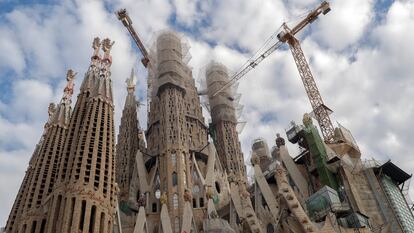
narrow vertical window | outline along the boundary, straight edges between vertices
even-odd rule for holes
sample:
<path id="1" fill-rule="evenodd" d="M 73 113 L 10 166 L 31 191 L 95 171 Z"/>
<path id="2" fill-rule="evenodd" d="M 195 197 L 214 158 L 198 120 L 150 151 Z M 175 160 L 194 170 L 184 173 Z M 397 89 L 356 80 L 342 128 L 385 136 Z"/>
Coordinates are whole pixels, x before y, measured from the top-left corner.
<path id="1" fill-rule="evenodd" d="M 177 174 L 178 173 L 174 172 L 172 174 L 172 182 L 173 186 L 176 186 L 178 182 L 177 175 Z"/>

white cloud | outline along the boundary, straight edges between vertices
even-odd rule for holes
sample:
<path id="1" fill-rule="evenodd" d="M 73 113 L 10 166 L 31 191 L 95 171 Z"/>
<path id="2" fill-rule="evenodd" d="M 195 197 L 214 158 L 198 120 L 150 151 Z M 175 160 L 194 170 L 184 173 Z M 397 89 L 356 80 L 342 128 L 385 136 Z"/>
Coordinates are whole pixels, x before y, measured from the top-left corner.
<path id="1" fill-rule="evenodd" d="M 47 114 L 47 107 L 51 100 L 53 96 L 53 92 L 51 86 L 45 83 L 41 82 L 37 80 L 18 80 L 13 87 L 13 91 L 14 95 L 12 99 L 13 112 L 17 114 L 10 113 L 15 120 L 29 120 L 34 122 L 42 120 Z"/>
<path id="2" fill-rule="evenodd" d="M 254 1 L 245 1 L 232 0 L 228 1 L 218 1 L 217 4 L 208 9 L 209 20 L 211 21 L 209 25 L 201 30 L 203 37 L 210 40 L 232 46 L 236 45 L 249 50 L 253 51 L 259 48 L 262 43 L 282 24 L 282 20 L 286 18 L 287 15 L 285 7 L 281 1 L 264 0 L 259 4 Z"/>
<path id="3" fill-rule="evenodd" d="M 348 0 L 346 1 L 337 0 L 330 2 L 332 11 L 325 15 L 320 17 L 318 24 L 314 30 L 316 39 L 327 45 L 332 49 L 337 50 L 341 50 L 351 45 L 355 45 L 357 41 L 366 36 L 366 32 L 374 16 L 373 7 L 374 1 L 372 0 L 361 1 L 357 0 Z"/>
<path id="4" fill-rule="evenodd" d="M 178 22 L 187 26 L 191 26 L 194 22 L 194 20 L 199 12 L 197 12 L 197 4 L 198 2 L 194 0 L 174 0 L 172 1 L 175 7 L 176 14 L 177 20 Z"/>
<path id="5" fill-rule="evenodd" d="M 8 68 L 12 69 L 17 73 L 21 73 L 25 67 L 24 56 L 21 47 L 17 42 L 14 33 L 9 29 L 0 27 L 0 34 L 2 35 L 0 38 L 0 51 L 2 51 L 0 54 L 0 68 L 2 68 L 0 71 L 3 74 L 2 70 Z M 11 53 L 14 56 L 10 56 Z"/>

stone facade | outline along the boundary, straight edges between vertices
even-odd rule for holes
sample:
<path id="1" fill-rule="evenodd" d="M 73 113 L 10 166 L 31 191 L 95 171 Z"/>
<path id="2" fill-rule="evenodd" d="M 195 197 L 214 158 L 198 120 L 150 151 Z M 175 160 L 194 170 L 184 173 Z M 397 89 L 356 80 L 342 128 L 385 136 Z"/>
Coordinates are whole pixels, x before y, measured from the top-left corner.
<path id="1" fill-rule="evenodd" d="M 263 232 L 298 233 L 318 232 L 331 233 L 347 232 L 382 233 L 405 233 L 414 220 L 401 189 L 410 176 L 390 162 L 370 166 L 360 159 L 361 153 L 350 132 L 341 126 L 336 129 L 335 143 L 325 144 L 308 114 L 304 116 L 304 125 L 292 124 L 286 133 L 288 141 L 300 147 L 300 154 L 294 157 L 289 154 L 285 140 L 278 134 L 271 154 L 264 139 L 255 140 L 252 146 L 251 162 L 254 173 L 253 183 L 247 183 L 246 170 L 237 130 L 239 103 L 239 97 L 232 88 L 213 94 L 229 80 L 227 69 L 218 63 L 211 63 L 206 70 L 207 95 L 212 123 L 207 127 L 202 112 L 201 103 L 188 61 L 188 47 L 184 38 L 173 32 L 159 33 L 149 55 L 149 90 L 150 102 L 146 131 L 140 129 L 137 114 L 134 73 L 127 80 L 127 93 L 118 137 L 117 152 L 115 156 L 112 90 L 110 74 L 112 44 L 110 40 L 94 40 L 92 62 L 84 78 L 73 112 L 70 107 L 75 73 L 69 70 L 63 98 L 57 106 L 49 105 L 49 117 L 42 136 L 34 152 L 9 217 L 6 227 L 8 233 L 78 232 L 97 233 L 141 233 L 154 232 L 175 233 L 204 232 L 259 233 Z M 99 54 L 102 47 L 104 55 Z"/>
<path id="2" fill-rule="evenodd" d="M 45 132 L 39 144 L 39 148 L 34 154 L 29 168 L 6 227 L 7 232 L 31 233 L 50 232 L 112 232 L 117 195 L 117 189 L 115 181 L 115 156 L 112 90 L 110 75 L 110 66 L 112 62 L 110 51 L 113 44 L 108 38 L 101 42 L 97 37 L 93 42 L 94 53 L 91 64 L 81 86 L 81 90 L 74 109 L 71 114 L 70 98 L 73 93 L 73 79 L 75 74 L 70 70 L 67 77 L 68 81 L 63 98 L 55 109 L 52 104 L 49 110 L 50 117 L 45 127 Z M 101 46 L 104 53 L 103 58 L 99 53 Z"/>
<path id="3" fill-rule="evenodd" d="M 116 180 L 120 190 L 119 199 L 120 202 L 124 201 L 128 201 L 130 188 L 135 164 L 135 156 L 140 144 L 139 136 L 141 131 L 139 126 L 139 122 L 137 116 L 137 111 L 139 103 L 136 99 L 135 94 L 135 75 L 132 69 L 130 78 L 126 80 L 127 86 L 127 95 L 122 114 L 121 123 L 119 127 L 119 133 L 116 147 L 117 151 Z M 140 197 L 135 197 L 136 199 Z"/>
<path id="4" fill-rule="evenodd" d="M 151 51 L 149 75 L 151 103 L 148 115 L 148 125 L 145 134 L 149 145 L 140 147 L 135 156 L 135 164 L 130 185 L 129 203 L 121 208 L 121 221 L 127 222 L 123 227 L 123 232 L 131 233 L 152 232 L 289 232 L 391 232 L 400 232 L 398 225 L 390 229 L 391 223 L 384 220 L 379 206 L 380 200 L 374 200 L 374 186 L 379 184 L 380 174 L 374 173 L 371 181 L 362 173 L 369 171 L 357 165 L 362 163 L 353 144 L 342 140 L 332 145 L 325 145 L 307 116 L 305 126 L 298 126 L 296 140 L 288 140 L 302 147 L 302 153 L 295 160 L 290 156 L 284 140 L 278 133 L 275 146 L 271 154 L 264 139 L 256 140 L 252 146 L 252 163 L 254 171 L 254 184 L 247 184 L 244 161 L 236 128 L 237 124 L 238 96 L 233 89 L 225 89 L 216 95 L 212 95 L 229 80 L 226 67 L 215 62 L 208 65 L 205 73 L 207 90 L 198 93 L 207 93 L 212 123 L 207 127 L 202 116 L 200 103 L 191 73 L 185 61 L 187 48 L 181 37 L 171 32 L 163 32 L 158 37 Z M 330 206 L 314 204 L 325 203 L 327 193 L 320 190 L 330 190 Z M 129 115 L 134 121 L 137 116 Z M 332 185 L 335 189 L 325 186 Z"/>

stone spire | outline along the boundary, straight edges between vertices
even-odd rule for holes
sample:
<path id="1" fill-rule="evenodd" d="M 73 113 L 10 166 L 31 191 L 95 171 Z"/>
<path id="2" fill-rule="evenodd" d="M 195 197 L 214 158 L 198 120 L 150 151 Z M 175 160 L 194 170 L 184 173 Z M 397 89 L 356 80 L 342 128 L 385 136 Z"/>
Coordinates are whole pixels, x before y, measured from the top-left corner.
<path id="1" fill-rule="evenodd" d="M 237 105 L 234 91 L 230 88 L 226 89 L 214 96 L 215 91 L 220 89 L 229 79 L 227 68 L 219 63 L 211 63 L 206 70 L 206 78 L 212 122 L 212 132 L 214 132 L 215 138 L 214 137 L 219 157 L 224 167 L 228 173 L 232 173 L 238 177 L 246 181 L 247 178 L 243 155 L 236 127 L 237 127 L 236 105 Z"/>
<path id="2" fill-rule="evenodd" d="M 98 65 L 98 74 L 99 78 L 96 79 L 93 90 L 91 94 L 92 97 L 96 96 L 101 100 L 113 105 L 112 82 L 110 78 L 111 74 L 110 68 L 112 63 L 112 57 L 110 53 L 112 47 L 115 42 L 110 42 L 112 41 L 107 38 L 102 41 L 102 50 L 104 51 L 104 55 L 102 59 Z"/>
<path id="3" fill-rule="evenodd" d="M 102 44 L 99 37 L 95 37 L 92 44 L 93 52 L 92 56 L 91 57 L 91 62 L 87 73 L 86 73 L 80 88 L 81 93 L 85 92 L 90 92 L 90 90 L 94 85 L 95 79 L 99 71 L 99 67 L 101 59 L 100 50 Z"/>
<path id="4" fill-rule="evenodd" d="M 75 74 L 69 69 L 67 77 L 68 83 L 64 90 L 64 94 L 61 101 L 57 106 L 53 103 L 49 105 L 48 110 L 49 118 L 45 126 L 44 132 L 29 164 L 25 178 L 19 191 L 15 207 L 12 211 L 10 225 L 8 222 L 8 232 L 26 231 L 39 232 L 44 232 L 47 222 L 47 215 L 44 209 L 47 205 L 47 200 L 53 189 L 56 179 L 56 169 L 59 162 L 64 141 L 66 137 L 71 112 L 70 99 L 73 92 L 73 83 Z"/>
<path id="5" fill-rule="evenodd" d="M 71 106 L 72 100 L 71 100 L 73 93 L 75 84 L 74 83 L 75 78 L 76 74 L 73 70 L 69 69 L 66 76 L 67 83 L 64 89 L 64 93 L 62 98 L 60 102 L 54 111 L 53 115 L 49 113 L 50 118 L 48 123 L 51 124 L 61 124 L 62 127 L 67 128 L 69 123 L 71 111 Z"/>
<path id="6" fill-rule="evenodd" d="M 152 64 L 154 75 L 153 79 L 151 103 L 148 119 L 148 129 L 146 133 L 149 151 L 154 154 L 149 174 L 156 174 L 152 183 L 148 201 L 151 205 L 149 211 L 153 210 L 158 214 L 162 205 L 160 221 L 167 221 L 164 217 L 169 216 L 175 233 L 180 231 L 180 225 L 184 218 L 185 190 L 193 190 L 193 185 L 200 179 L 196 171 L 196 163 L 200 163 L 201 168 L 206 168 L 206 160 L 202 161 L 196 160 L 209 158 L 206 154 L 198 153 L 196 158 L 194 151 L 199 151 L 207 146 L 207 129 L 202 115 L 200 102 L 191 72 L 183 59 L 188 51 L 182 39 L 173 32 L 164 32 L 157 37 L 156 48 L 151 56 L 156 57 L 156 63 Z M 202 216 L 206 208 L 205 190 L 203 186 L 196 186 L 196 192 L 193 196 L 194 200 L 194 216 Z M 165 205 L 160 204 L 159 193 L 164 193 Z M 162 215 L 167 212 L 165 208 L 169 209 L 167 215 Z"/>
<path id="7" fill-rule="evenodd" d="M 114 217 L 117 188 L 115 183 L 114 132 L 114 122 L 113 117 L 114 107 L 112 101 L 112 88 L 110 76 L 110 67 L 112 60 L 110 56 L 110 49 L 112 44 L 109 39 L 105 39 L 102 44 L 102 48 L 105 53 L 101 60 L 98 49 L 101 44 L 99 39 L 95 39 L 93 44 L 94 52 L 91 64 L 85 76 L 68 128 L 68 132 L 58 170 L 57 182 L 53 190 L 47 221 L 47 232 L 112 232 Z"/>
<path id="8" fill-rule="evenodd" d="M 139 136 L 140 130 L 139 121 L 137 115 L 138 111 L 136 98 L 134 94 L 135 86 L 135 76 L 134 71 L 132 68 L 130 77 L 126 79 L 127 89 L 127 94 L 122 114 L 118 137 L 117 150 L 117 179 L 116 179 L 120 189 L 120 193 L 119 198 L 121 203 L 129 199 L 129 193 L 135 161 L 135 156 L 139 146 Z M 136 201 L 136 196 L 131 198 Z"/>

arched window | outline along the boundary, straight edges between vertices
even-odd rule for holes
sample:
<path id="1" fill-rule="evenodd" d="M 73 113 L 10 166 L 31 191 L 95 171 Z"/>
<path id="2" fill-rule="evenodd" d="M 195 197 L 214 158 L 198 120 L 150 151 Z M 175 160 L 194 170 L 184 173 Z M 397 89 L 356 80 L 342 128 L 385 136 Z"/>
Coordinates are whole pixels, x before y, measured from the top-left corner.
<path id="1" fill-rule="evenodd" d="M 174 172 L 172 174 L 172 182 L 173 186 L 176 186 L 178 182 L 177 178 L 177 174 L 178 173 Z"/>
<path id="2" fill-rule="evenodd" d="M 215 185 L 216 191 L 219 193 L 221 193 L 220 185 L 216 180 Z"/>
<path id="3" fill-rule="evenodd" d="M 175 193 L 173 196 L 173 207 L 174 209 L 178 209 L 178 195 Z"/>

